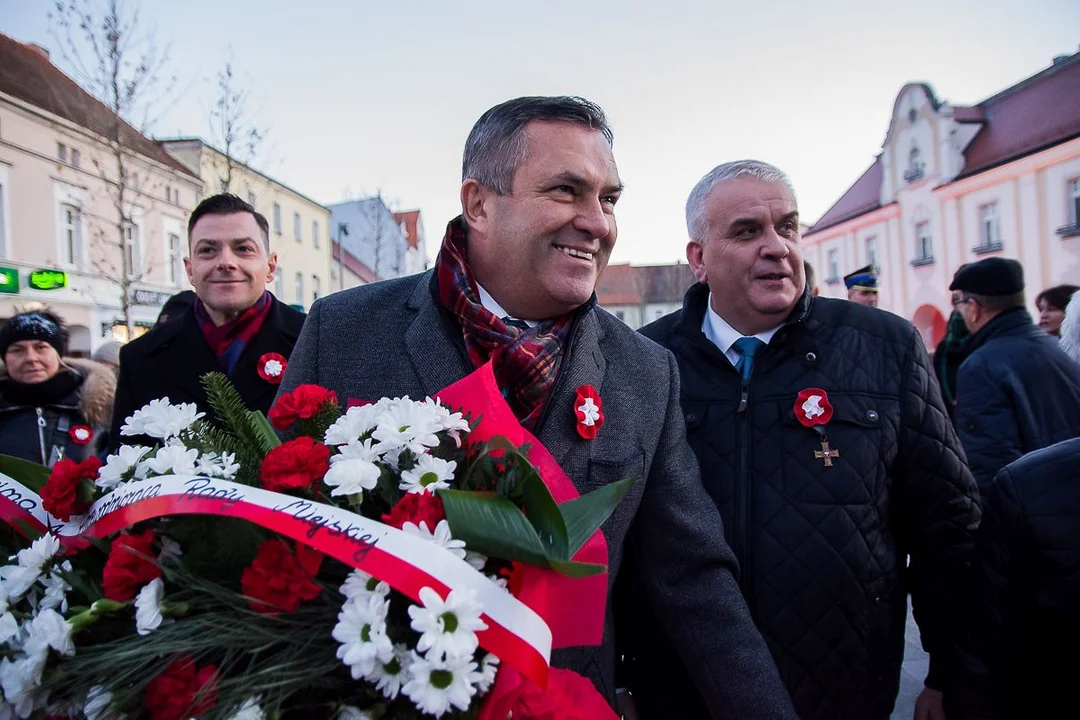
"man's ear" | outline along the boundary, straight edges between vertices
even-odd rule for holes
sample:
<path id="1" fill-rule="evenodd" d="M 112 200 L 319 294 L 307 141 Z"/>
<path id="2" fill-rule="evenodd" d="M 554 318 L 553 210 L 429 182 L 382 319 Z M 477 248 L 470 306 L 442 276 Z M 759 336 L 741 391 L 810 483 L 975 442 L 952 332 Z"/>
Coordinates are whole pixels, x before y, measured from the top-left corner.
<path id="1" fill-rule="evenodd" d="M 703 247 L 701 243 L 692 240 L 687 243 L 686 250 L 686 257 L 691 268 L 699 282 L 708 284 L 707 272 L 704 264 L 703 255 Z"/>
<path id="2" fill-rule="evenodd" d="M 475 179 L 470 178 L 463 181 L 460 191 L 463 218 L 467 226 L 475 232 L 484 233 L 486 228 L 491 221 L 492 203 L 495 193 Z"/>

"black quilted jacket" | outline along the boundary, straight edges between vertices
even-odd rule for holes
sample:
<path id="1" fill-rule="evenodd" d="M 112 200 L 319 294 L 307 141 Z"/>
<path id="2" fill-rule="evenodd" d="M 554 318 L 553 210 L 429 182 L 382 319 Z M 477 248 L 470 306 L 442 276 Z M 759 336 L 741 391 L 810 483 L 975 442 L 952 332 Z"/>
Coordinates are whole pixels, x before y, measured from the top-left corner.
<path id="1" fill-rule="evenodd" d="M 871 720 L 889 717 L 898 688 L 906 617 L 906 595 L 910 590 L 925 646 L 931 654 L 931 685 L 940 685 L 950 651 L 954 594 L 970 561 L 979 516 L 978 493 L 947 415 L 922 341 L 909 323 L 894 315 L 846 301 L 803 297 L 788 322 L 758 354 L 747 388 L 730 362 L 701 332 L 709 288 L 698 283 L 687 292 L 683 309 L 644 328 L 642 333 L 675 352 L 681 372 L 681 399 L 690 442 L 701 464 L 703 482 L 720 509 L 726 536 L 741 563 L 740 585 L 802 719 Z M 638 608 L 632 630 L 633 677 L 654 688 L 663 674 L 674 684 L 683 672 Z M 835 412 L 826 429 L 831 447 L 839 452 L 829 468 L 814 454 L 823 448 L 819 435 L 797 422 L 794 407 L 798 391 L 808 388 L 824 389 Z M 670 718 L 699 716 L 701 709 L 672 699 L 685 693 L 667 690 L 652 704 L 648 688 L 635 681 L 645 713 Z"/>
<path id="2" fill-rule="evenodd" d="M 978 535 L 972 597 L 968 601 L 966 649 L 962 684 L 946 695 L 948 720 L 1012 719 L 1076 717 L 1076 682 L 1080 674 L 1080 517 L 1080 437 L 1031 453 L 1003 469 L 989 487 L 982 526 Z"/>

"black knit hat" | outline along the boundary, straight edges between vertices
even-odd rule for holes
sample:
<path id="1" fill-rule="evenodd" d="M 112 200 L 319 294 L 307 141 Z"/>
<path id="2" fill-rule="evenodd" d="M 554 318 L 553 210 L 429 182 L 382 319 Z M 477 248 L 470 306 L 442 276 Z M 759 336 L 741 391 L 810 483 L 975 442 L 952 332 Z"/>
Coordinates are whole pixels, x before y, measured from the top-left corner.
<path id="1" fill-rule="evenodd" d="M 1018 294 L 1024 291 L 1023 267 L 1017 260 L 994 257 L 965 265 L 956 271 L 949 290 L 988 296 L 1005 296 Z"/>
<path id="2" fill-rule="evenodd" d="M 54 347 L 59 355 L 63 356 L 67 353 L 68 333 L 61 318 L 51 312 L 42 310 L 36 310 L 15 315 L 0 328 L 0 359 L 2 359 L 11 345 L 17 342 L 25 340 L 40 340 L 48 343 Z"/>

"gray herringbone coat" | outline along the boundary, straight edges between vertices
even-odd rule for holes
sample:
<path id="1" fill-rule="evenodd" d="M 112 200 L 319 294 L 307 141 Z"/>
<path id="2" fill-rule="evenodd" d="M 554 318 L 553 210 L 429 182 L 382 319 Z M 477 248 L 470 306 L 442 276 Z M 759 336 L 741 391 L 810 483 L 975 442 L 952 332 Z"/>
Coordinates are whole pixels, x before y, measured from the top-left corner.
<path id="1" fill-rule="evenodd" d="M 643 583 L 661 621 L 685 661 L 715 718 L 796 718 L 761 635 L 753 625 L 733 575 L 737 566 L 724 537 L 719 514 L 700 482 L 697 463 L 685 439 L 684 421 L 679 405 L 678 373 L 673 356 L 598 308 L 580 312 L 556 385 L 535 433 L 582 493 L 625 477 L 641 478 L 602 528 L 609 546 L 609 585 L 615 582 L 626 544 L 633 542 Z M 336 391 L 340 401 L 407 395 L 416 399 L 431 395 L 473 371 L 457 321 L 433 298 L 431 273 L 382 282 L 331 295 L 315 302 L 291 356 L 281 392 L 312 382 Z M 612 619 L 608 612 L 603 646 L 555 650 L 552 663 L 588 676 L 608 699 L 613 701 L 615 656 Z M 573 404 L 577 387 L 590 383 L 601 395 L 606 422 L 594 441 L 583 440 L 576 432 Z"/>

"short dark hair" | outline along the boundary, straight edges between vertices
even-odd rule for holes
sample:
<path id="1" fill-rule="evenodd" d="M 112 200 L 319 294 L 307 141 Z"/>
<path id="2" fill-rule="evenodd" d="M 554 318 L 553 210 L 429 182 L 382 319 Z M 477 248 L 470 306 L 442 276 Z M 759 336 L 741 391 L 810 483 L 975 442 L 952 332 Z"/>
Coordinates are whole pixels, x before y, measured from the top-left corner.
<path id="1" fill-rule="evenodd" d="M 249 213 L 253 215 L 264 237 L 264 245 L 269 253 L 269 225 L 266 217 L 256 211 L 252 205 L 235 195 L 228 193 L 221 193 L 203 199 L 192 212 L 188 224 L 188 239 L 190 244 L 193 229 L 199 219 L 207 215 L 222 215 L 238 213 Z"/>
<path id="2" fill-rule="evenodd" d="M 1043 291 L 1036 297 L 1035 302 L 1037 307 L 1044 299 L 1050 307 L 1059 310 L 1064 311 L 1068 304 L 1070 299 L 1080 288 L 1074 285 L 1064 284 L 1049 288 Z"/>
<path id="3" fill-rule="evenodd" d="M 974 293 L 963 293 L 964 297 L 973 299 L 978 304 L 992 312 L 998 313 L 1011 309 L 1024 307 L 1025 303 L 1025 294 L 1022 292 L 1005 295 L 986 295 Z"/>
<path id="4" fill-rule="evenodd" d="M 583 98 L 574 96 L 522 97 L 505 102 L 486 111 L 474 125 L 466 141 L 463 158 L 462 180 L 473 179 L 500 195 L 511 193 L 514 173 L 528 151 L 523 131 L 529 122 L 538 120 L 571 122 L 602 133 L 610 147 L 613 143 L 613 134 L 603 110 L 596 104 Z"/>

